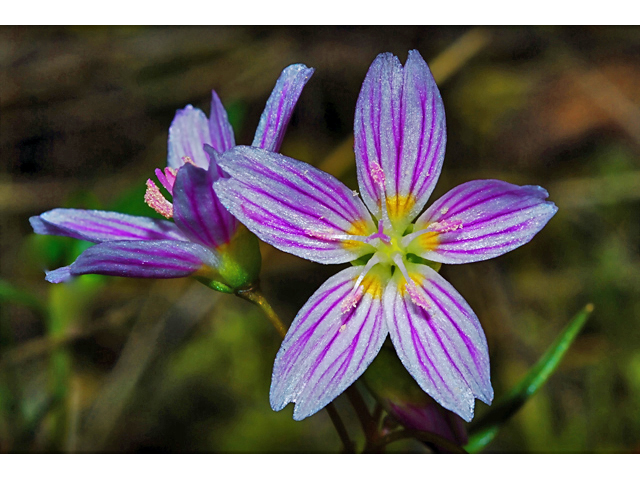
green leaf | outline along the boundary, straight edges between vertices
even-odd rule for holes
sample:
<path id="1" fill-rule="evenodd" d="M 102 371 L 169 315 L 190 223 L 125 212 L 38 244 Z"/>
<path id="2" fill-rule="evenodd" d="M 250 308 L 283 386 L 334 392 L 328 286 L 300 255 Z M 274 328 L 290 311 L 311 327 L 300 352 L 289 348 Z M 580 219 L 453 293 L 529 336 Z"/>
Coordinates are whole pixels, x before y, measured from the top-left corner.
<path id="1" fill-rule="evenodd" d="M 469 441 L 465 449 L 472 453 L 480 451 L 494 439 L 502 425 L 518 411 L 539 389 L 548 379 L 558 366 L 594 309 L 593 304 L 588 304 L 576 315 L 520 383 L 505 397 L 496 403 L 492 409 L 486 415 L 470 426 L 469 430 L 470 436 Z"/>
<path id="2" fill-rule="evenodd" d="M 22 305 L 30 308 L 42 314 L 46 311 L 42 302 L 35 296 L 28 292 L 14 286 L 6 280 L 0 279 L 0 303 L 12 303 Z"/>

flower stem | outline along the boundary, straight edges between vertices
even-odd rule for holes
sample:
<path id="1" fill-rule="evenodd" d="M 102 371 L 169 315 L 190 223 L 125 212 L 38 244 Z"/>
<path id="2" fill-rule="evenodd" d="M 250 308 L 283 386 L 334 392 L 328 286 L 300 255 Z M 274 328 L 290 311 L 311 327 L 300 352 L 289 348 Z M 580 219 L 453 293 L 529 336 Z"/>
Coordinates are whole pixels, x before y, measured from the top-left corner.
<path id="1" fill-rule="evenodd" d="M 336 409 L 332 402 L 325 407 L 325 408 L 331 419 L 337 432 L 340 437 L 343 444 L 344 449 L 344 453 L 355 453 L 355 448 L 353 443 L 350 438 L 345 426 Z"/>
<path id="2" fill-rule="evenodd" d="M 286 335 L 287 329 L 266 299 L 259 288 L 257 287 L 237 292 L 236 295 L 260 307 L 269 320 L 283 339 Z"/>
<path id="3" fill-rule="evenodd" d="M 361 394 L 357 389 L 356 385 L 352 385 L 346 390 L 346 394 L 357 415 L 365 434 L 365 451 L 371 450 L 370 447 L 376 443 L 379 437 L 377 424 L 374 418 L 371 414 Z"/>
<path id="4" fill-rule="evenodd" d="M 273 309 L 258 286 L 249 289 L 237 292 L 236 295 L 260 307 L 271 323 L 283 339 L 286 336 L 287 328 Z M 345 453 L 354 453 L 354 445 L 349 436 L 347 430 L 334 405 L 330 403 L 325 408 L 343 444 Z"/>

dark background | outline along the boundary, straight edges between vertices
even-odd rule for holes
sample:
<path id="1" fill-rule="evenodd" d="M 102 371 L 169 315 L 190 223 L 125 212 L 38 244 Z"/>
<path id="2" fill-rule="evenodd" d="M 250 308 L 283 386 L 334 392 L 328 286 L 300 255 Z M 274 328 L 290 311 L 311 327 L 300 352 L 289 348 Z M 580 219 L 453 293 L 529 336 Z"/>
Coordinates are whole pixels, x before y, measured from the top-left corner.
<path id="1" fill-rule="evenodd" d="M 478 177 L 545 186 L 560 211 L 531 243 L 498 259 L 467 265 L 443 266 L 441 273 L 462 293 L 478 315 L 487 335 L 492 361 L 492 379 L 497 399 L 516 384 L 576 312 L 591 301 L 596 311 L 550 382 L 510 421 L 488 450 L 507 452 L 624 452 L 640 450 L 640 257 L 640 31 L 636 28 L 518 28 L 334 27 L 36 28 L 2 27 L 0 35 L 0 451 L 255 452 L 339 451 L 339 441 L 324 411 L 300 423 L 291 420 L 292 406 L 274 414 L 267 403 L 270 374 L 280 340 L 257 308 L 233 296 L 216 293 L 189 279 L 155 281 L 86 276 L 64 286 L 45 283 L 43 271 L 69 264 L 88 244 L 70 239 L 33 236 L 27 218 L 57 206 L 107 209 L 142 215 L 153 214 L 143 201 L 144 181 L 166 162 L 167 131 L 176 110 L 190 103 L 209 113 L 210 89 L 215 88 L 229 112 L 238 144 L 250 144 L 266 100 L 281 70 L 293 62 L 317 68 L 301 96 L 281 152 L 323 168 L 356 188 L 351 133 L 356 99 L 368 67 L 377 54 L 389 50 L 405 62 L 408 49 L 418 49 L 430 65 L 441 90 L 447 115 L 448 143 L 445 165 L 434 199 L 456 185 Z M 312 292 L 339 267 L 320 266 L 264 246 L 262 284 L 267 295 L 287 325 Z M 360 433 L 350 406 L 339 397 L 337 404 L 354 438 Z M 478 402 L 479 415 L 487 408 Z"/>

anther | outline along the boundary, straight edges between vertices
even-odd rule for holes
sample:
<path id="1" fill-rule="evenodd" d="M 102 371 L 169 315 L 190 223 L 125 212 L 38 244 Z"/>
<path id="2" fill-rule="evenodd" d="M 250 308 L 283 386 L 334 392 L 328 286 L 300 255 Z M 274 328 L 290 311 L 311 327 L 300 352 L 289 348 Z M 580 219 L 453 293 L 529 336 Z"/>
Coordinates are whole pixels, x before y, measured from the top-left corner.
<path id="1" fill-rule="evenodd" d="M 428 229 L 435 232 L 440 233 L 445 233 L 457 230 L 463 228 L 463 224 L 459 221 L 446 220 L 442 220 L 439 222 L 435 222 L 429 225 Z"/>
<path id="2" fill-rule="evenodd" d="M 359 285 L 353 289 L 344 299 L 341 305 L 341 310 L 343 314 L 347 314 L 350 311 L 357 306 L 363 295 L 364 291 L 363 286 Z"/>
<path id="3" fill-rule="evenodd" d="M 334 231 L 328 229 L 326 230 L 319 230 L 305 229 L 304 234 L 310 237 L 315 238 L 322 240 L 332 241 L 341 239 L 337 237 Z"/>
<path id="4" fill-rule="evenodd" d="M 373 180 L 379 188 L 380 196 L 380 204 L 382 220 L 384 221 L 384 225 L 388 228 L 391 228 L 392 226 L 387 209 L 386 189 L 385 182 L 385 175 L 383 170 L 380 164 L 373 160 L 370 164 L 370 170 L 371 176 Z"/>
<path id="5" fill-rule="evenodd" d="M 361 284 L 363 280 L 372 267 L 379 263 L 380 259 L 376 253 L 369 260 L 358 277 L 351 291 L 344 299 L 341 306 L 341 310 L 343 314 L 347 314 L 351 310 L 356 307 L 364 294 L 364 290 Z"/>
<path id="6" fill-rule="evenodd" d="M 147 187 L 144 198 L 145 202 L 158 213 L 168 219 L 173 218 L 173 205 L 162 194 L 157 186 L 152 180 L 148 179 L 146 183 Z"/>
<path id="7" fill-rule="evenodd" d="M 385 175 L 383 170 L 379 163 L 374 160 L 371 164 L 371 175 L 374 182 L 384 190 L 385 186 Z"/>
<path id="8" fill-rule="evenodd" d="M 422 308 L 428 311 L 430 304 L 424 292 L 418 286 L 408 273 L 408 272 L 400 254 L 396 254 L 393 258 L 394 262 L 398 267 L 405 279 L 406 283 L 405 287 L 408 294 L 413 303 Z"/>
<path id="9" fill-rule="evenodd" d="M 423 291 L 420 290 L 412 280 L 406 283 L 406 290 L 414 304 L 426 310 L 430 309 L 430 305 Z"/>

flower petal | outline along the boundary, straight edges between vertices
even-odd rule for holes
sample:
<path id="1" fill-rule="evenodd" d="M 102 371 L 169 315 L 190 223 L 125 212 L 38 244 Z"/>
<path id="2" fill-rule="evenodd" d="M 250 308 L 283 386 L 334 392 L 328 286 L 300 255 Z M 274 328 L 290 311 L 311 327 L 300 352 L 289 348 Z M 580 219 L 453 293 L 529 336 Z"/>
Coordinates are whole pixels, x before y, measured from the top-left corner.
<path id="1" fill-rule="evenodd" d="M 389 283 L 383 298 L 385 314 L 391 339 L 402 362 L 421 387 L 439 403 L 469 422 L 473 417 L 474 397 L 490 404 L 493 398 L 493 391 L 490 380 L 488 346 L 482 328 L 475 314 L 459 293 L 435 271 L 427 266 L 414 264 L 408 272 L 429 303 L 427 310 L 414 304 L 404 287 L 405 281 L 398 271 Z"/>
<path id="2" fill-rule="evenodd" d="M 403 78 L 403 69 L 399 59 L 388 52 L 378 55 L 371 65 L 365 78 L 357 101 L 354 124 L 354 132 L 355 142 L 354 146 L 360 192 L 365 203 L 369 209 L 377 218 L 381 218 L 381 195 L 373 174 L 376 170 L 373 164 L 381 166 L 386 175 L 386 167 L 396 160 L 402 140 L 400 122 L 400 114 Z M 390 186 L 395 183 L 390 177 L 388 181 Z"/>
<path id="3" fill-rule="evenodd" d="M 439 90 L 427 65 L 417 50 L 411 50 L 404 68 L 404 79 L 401 114 L 403 128 L 402 132 L 403 140 L 401 152 L 396 163 L 389 166 L 396 180 L 396 204 L 388 193 L 389 212 L 398 216 L 405 214 L 408 221 L 412 220 L 422 211 L 437 183 L 444 159 L 446 142 L 446 126 L 444 106 Z M 390 193 L 394 191 L 392 186 Z"/>
<path id="4" fill-rule="evenodd" d="M 122 240 L 177 240 L 187 241 L 186 237 L 175 224 L 169 221 L 106 211 L 57 208 L 30 218 L 30 222 L 36 234 L 66 236 L 98 243 L 107 241 Z"/>
<path id="5" fill-rule="evenodd" d="M 178 110 L 169 129 L 168 150 L 168 166 L 172 168 L 177 169 L 185 163 L 182 157 L 188 157 L 197 165 L 203 168 L 208 168 L 208 159 L 204 153 L 203 145 L 212 143 L 212 138 L 210 134 L 209 123 L 205 114 L 199 109 L 195 108 L 191 105 L 187 105 L 184 109 Z"/>
<path id="6" fill-rule="evenodd" d="M 218 160 L 222 154 L 217 151 L 211 146 L 207 144 L 204 145 L 204 150 L 209 160 L 209 164 L 208 173 L 210 178 L 213 183 L 219 178 L 225 176 L 223 171 L 218 164 Z"/>
<path id="7" fill-rule="evenodd" d="M 430 231 L 416 238 L 409 247 L 412 252 L 426 259 L 442 263 L 465 263 L 489 259 L 506 253 L 530 241 L 546 224 L 557 211 L 557 207 L 552 203 L 544 200 L 549 196 L 546 190 L 538 186 L 519 186 L 496 180 L 474 180 L 456 187 L 434 202 L 417 221 L 414 230 L 418 231 L 426 228 Z"/>
<path id="8" fill-rule="evenodd" d="M 213 176 L 217 175 L 217 165 L 211 163 L 208 171 L 190 164 L 184 165 L 178 172 L 174 188 L 174 219 L 176 224 L 188 238 L 205 246 L 215 248 L 228 242 L 237 228 L 237 221 L 222 205 L 213 189 Z"/>
<path id="9" fill-rule="evenodd" d="M 55 284 L 70 281 L 72 277 L 69 266 L 65 266 L 52 271 L 46 271 L 45 279 L 49 282 Z"/>
<path id="10" fill-rule="evenodd" d="M 219 160 L 219 166 L 232 178 L 219 180 L 213 185 L 221 201 L 237 219 L 261 239 L 283 251 L 322 263 L 342 263 L 354 260 L 365 254 L 374 252 L 372 246 L 358 241 L 345 239 L 345 235 L 368 235 L 376 231 L 375 226 L 362 201 L 350 190 L 336 178 L 308 164 L 278 154 L 255 148 L 239 146 L 223 154 Z"/>
<path id="11" fill-rule="evenodd" d="M 126 277 L 149 278 L 172 278 L 183 277 L 202 272 L 202 276 L 208 276 L 203 272 L 216 268 L 218 260 L 213 252 L 195 243 L 187 242 L 162 240 L 158 241 L 117 241 L 101 243 L 88 248 L 70 266 L 55 270 L 47 273 L 47 279 L 53 283 L 69 280 L 73 276 L 88 274 L 99 274 Z"/>
<path id="12" fill-rule="evenodd" d="M 235 143 L 234 131 L 228 120 L 227 113 L 222 104 L 215 90 L 212 90 L 211 111 L 209 121 L 210 141 L 212 146 L 217 152 L 221 153 L 234 147 Z"/>
<path id="13" fill-rule="evenodd" d="M 304 87 L 315 70 L 303 64 L 293 64 L 284 69 L 276 83 L 263 112 L 253 141 L 252 146 L 275 152 L 279 150 L 287 127 L 291 118 L 295 106 Z"/>
<path id="14" fill-rule="evenodd" d="M 386 279 L 380 276 L 368 274 L 362 284 L 363 290 L 362 296 L 356 306 L 345 312 L 344 306 L 358 276 L 365 267 L 350 267 L 335 275 L 325 282 L 304 305 L 294 320 L 284 340 L 275 360 L 270 393 L 270 401 L 273 409 L 279 411 L 290 402 L 296 402 L 293 419 L 301 420 L 317 412 L 339 395 L 360 376 L 378 353 L 387 335 L 381 302 L 381 297 Z"/>
<path id="15" fill-rule="evenodd" d="M 411 50 L 404 69 L 397 58 L 389 53 L 379 55 L 371 66 L 363 84 L 356 108 L 355 127 L 355 147 L 358 176 L 365 202 L 377 218 L 381 218 L 380 206 L 381 200 L 380 189 L 376 187 L 374 162 L 381 166 L 384 173 L 385 193 L 388 213 L 391 220 L 401 230 L 422 210 L 434 188 L 440 174 L 444 157 L 446 141 L 446 131 L 444 107 L 438 88 L 426 63 L 416 50 Z"/>

